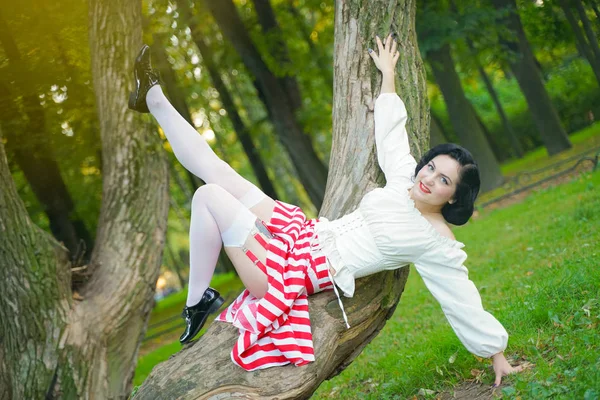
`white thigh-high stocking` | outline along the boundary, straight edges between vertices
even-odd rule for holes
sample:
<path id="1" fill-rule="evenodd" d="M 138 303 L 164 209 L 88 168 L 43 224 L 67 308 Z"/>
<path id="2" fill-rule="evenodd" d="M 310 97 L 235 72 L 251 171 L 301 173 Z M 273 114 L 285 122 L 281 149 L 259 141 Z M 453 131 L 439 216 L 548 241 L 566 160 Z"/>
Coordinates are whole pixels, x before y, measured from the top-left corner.
<path id="1" fill-rule="evenodd" d="M 244 246 L 250 232 L 255 225 L 257 218 L 253 213 L 231 194 L 220 186 L 213 184 L 206 184 L 198 189 L 194 195 L 192 202 L 192 212 L 190 228 L 190 269 L 188 289 L 187 306 L 193 306 L 199 302 L 204 292 L 208 287 L 213 275 L 222 243 L 227 247 L 232 248 Z M 250 269 L 245 265 L 241 266 L 246 269 L 240 272 L 240 265 L 233 263 L 241 277 L 248 282 L 267 281 L 263 273 L 257 267 Z"/>
<path id="2" fill-rule="evenodd" d="M 219 158 L 204 139 L 177 111 L 170 103 L 163 93 L 160 85 L 155 85 L 148 92 L 146 96 L 146 102 L 151 113 L 157 120 L 164 132 L 179 162 L 188 170 L 206 182 L 218 184 L 242 202 L 246 207 L 251 208 L 267 196 L 250 182 L 241 176 L 226 163 Z"/>

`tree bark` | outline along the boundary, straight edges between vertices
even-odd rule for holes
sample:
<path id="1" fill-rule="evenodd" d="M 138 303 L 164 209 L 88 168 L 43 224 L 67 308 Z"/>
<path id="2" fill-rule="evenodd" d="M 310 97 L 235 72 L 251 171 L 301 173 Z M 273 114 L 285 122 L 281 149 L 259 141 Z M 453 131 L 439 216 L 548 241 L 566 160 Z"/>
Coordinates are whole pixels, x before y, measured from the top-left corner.
<path id="1" fill-rule="evenodd" d="M 254 76 L 263 96 L 264 102 L 279 138 L 286 149 L 298 174 L 300 180 L 314 205 L 319 209 L 322 204 L 327 177 L 327 169 L 314 150 L 310 137 L 304 132 L 296 119 L 293 108 L 283 87 L 279 83 L 276 76 L 269 70 L 249 36 L 243 24 L 235 6 L 231 0 L 204 0 L 223 33 L 233 45 L 241 57 L 245 65 Z"/>
<path id="2" fill-rule="evenodd" d="M 595 57 L 591 50 L 590 46 L 587 41 L 572 11 L 568 0 L 559 0 L 560 5 L 571 28 L 574 34 L 576 45 L 581 55 L 587 59 L 594 73 L 600 86 L 600 59 Z"/>
<path id="3" fill-rule="evenodd" d="M 5 128 L 6 147 L 23 173 L 36 197 L 41 204 L 48 218 L 51 230 L 54 236 L 67 247 L 73 259 L 79 258 L 80 252 L 85 250 L 87 258 L 93 245 L 92 239 L 82 220 L 76 216 L 72 199 L 60 172 L 45 122 L 45 111 L 40 103 L 38 93 L 29 82 L 30 74 L 27 64 L 22 57 L 3 17 L 0 13 L 0 41 L 8 59 L 11 72 L 11 76 L 19 89 L 19 93 L 11 93 L 7 85 L 0 83 L 0 105 L 4 111 L 10 111 L 8 121 L 4 121 Z M 23 119 L 14 102 L 21 97 L 26 121 L 16 122 Z M 79 242 L 84 242 L 83 248 Z"/>
<path id="4" fill-rule="evenodd" d="M 5 399 L 102 398 L 125 398 L 129 395 L 138 350 L 153 302 L 154 288 L 159 269 L 165 233 L 168 207 L 166 162 L 159 139 L 141 117 L 127 109 L 128 90 L 131 86 L 133 61 L 141 45 L 141 3 L 121 0 L 109 3 L 91 0 L 89 6 L 92 69 L 103 147 L 103 201 L 99 220 L 96 244 L 90 261 L 91 278 L 80 291 L 79 302 L 72 299 L 70 270 L 65 249 L 31 223 L 11 181 L 1 142 L 0 147 L 0 232 L 0 256 L 2 270 L 6 275 L 0 279 L 2 321 L 12 321 L 0 325 L 0 392 Z"/>
<path id="5" fill-rule="evenodd" d="M 511 38 L 502 39 L 503 43 L 515 56 L 509 62 L 511 68 L 525 97 L 540 135 L 549 155 L 552 155 L 570 148 L 571 144 L 556 111 L 544 86 L 543 81 L 524 31 L 518 14 L 515 0 L 491 0 L 496 9 L 504 11 L 509 8 L 509 13 L 504 19 L 504 23 L 513 34 Z"/>
<path id="6" fill-rule="evenodd" d="M 271 399 L 308 398 L 323 380 L 331 378 L 348 366 L 384 325 L 395 309 L 408 273 L 407 267 L 357 280 L 356 297 L 343 300 L 352 328 L 346 331 L 334 292 L 324 292 L 310 297 L 311 322 L 316 356 L 316 362 L 300 368 L 290 366 L 271 368 L 248 373 L 230 362 L 230 352 L 237 337 L 237 329 L 230 325 L 221 323 L 213 324 L 199 340 L 165 362 L 155 367 L 151 374 L 135 394 L 134 399 L 231 398 L 252 398 Z M 410 116 L 408 126 L 414 156 L 419 158 L 428 145 L 428 103 L 426 95 L 425 76 L 416 41 L 414 25 L 415 3 L 410 0 L 387 1 L 375 0 L 369 2 L 337 0 L 336 9 L 333 145 L 327 193 L 321 214 L 332 219 L 354 209 L 366 192 L 382 183 L 383 175 L 377 165 L 373 133 L 373 104 L 379 90 L 380 76 L 366 52 L 376 33 L 394 30 L 399 34 L 400 51 L 403 56 L 398 64 L 399 90 L 406 103 Z"/>
<path id="7" fill-rule="evenodd" d="M 460 141 L 473 155 L 479 166 L 481 174 L 481 191 L 490 190 L 502 184 L 503 179 L 498 162 L 477 118 L 471 105 L 465 95 L 450 52 L 450 47 L 447 43 L 438 49 L 429 51 L 428 56 L 435 79 L 441 90 L 446 103 L 451 123 Z"/>

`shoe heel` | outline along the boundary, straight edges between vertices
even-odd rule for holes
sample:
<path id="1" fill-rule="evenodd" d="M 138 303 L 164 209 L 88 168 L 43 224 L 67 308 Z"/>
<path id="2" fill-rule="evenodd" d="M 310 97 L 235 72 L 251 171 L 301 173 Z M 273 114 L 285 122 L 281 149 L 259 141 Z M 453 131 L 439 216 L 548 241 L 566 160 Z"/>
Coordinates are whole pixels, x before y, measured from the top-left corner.
<path id="1" fill-rule="evenodd" d="M 215 300 L 215 301 L 211 306 L 209 310 L 209 313 L 213 313 L 217 311 L 221 307 L 224 302 L 224 298 L 220 297 Z"/>
<path id="2" fill-rule="evenodd" d="M 136 96 L 134 92 L 130 92 L 129 97 L 128 103 L 128 107 L 133 110 L 135 110 L 136 100 Z"/>

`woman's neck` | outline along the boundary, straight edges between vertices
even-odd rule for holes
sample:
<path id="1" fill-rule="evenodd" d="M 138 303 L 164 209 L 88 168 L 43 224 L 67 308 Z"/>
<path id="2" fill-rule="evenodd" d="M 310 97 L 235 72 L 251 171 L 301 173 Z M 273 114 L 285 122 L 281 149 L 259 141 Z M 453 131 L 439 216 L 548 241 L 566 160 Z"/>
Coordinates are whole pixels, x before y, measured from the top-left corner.
<path id="1" fill-rule="evenodd" d="M 421 214 L 429 216 L 437 216 L 441 215 L 441 207 L 439 206 L 434 206 L 415 199 L 413 197 L 413 192 L 411 187 L 409 190 L 409 197 L 414 201 L 415 207 L 416 208 L 418 209 Z"/>

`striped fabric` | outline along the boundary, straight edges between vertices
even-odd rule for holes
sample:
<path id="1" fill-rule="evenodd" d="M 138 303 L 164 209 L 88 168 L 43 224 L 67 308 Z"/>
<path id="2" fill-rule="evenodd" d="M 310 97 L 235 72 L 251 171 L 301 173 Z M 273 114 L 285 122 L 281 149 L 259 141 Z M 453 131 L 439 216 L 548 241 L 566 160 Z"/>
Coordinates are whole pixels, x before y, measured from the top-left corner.
<path id="1" fill-rule="evenodd" d="M 314 259 L 311 253 L 311 242 L 314 246 L 314 226 L 317 220 L 308 220 L 299 207 L 277 201 L 272 218 L 266 226 L 275 236 L 269 241 L 267 250 L 266 271 L 268 278 L 268 289 L 266 295 L 261 299 L 254 297 L 246 290 L 225 310 L 215 320 L 231 323 L 239 329 L 240 335 L 231 353 L 232 360 L 241 367 L 249 371 L 294 363 L 297 367 L 315 360 L 309 315 L 307 295 L 332 288 L 325 256 L 320 255 Z"/>

